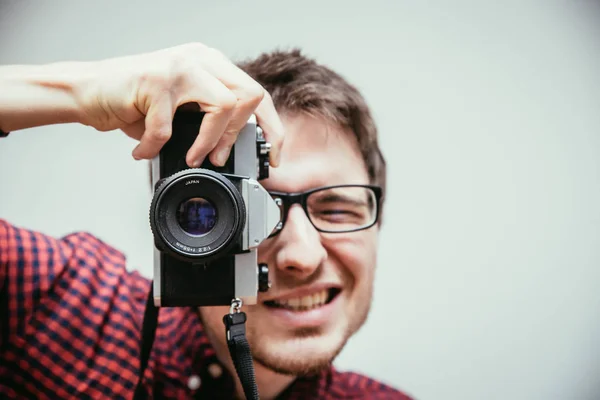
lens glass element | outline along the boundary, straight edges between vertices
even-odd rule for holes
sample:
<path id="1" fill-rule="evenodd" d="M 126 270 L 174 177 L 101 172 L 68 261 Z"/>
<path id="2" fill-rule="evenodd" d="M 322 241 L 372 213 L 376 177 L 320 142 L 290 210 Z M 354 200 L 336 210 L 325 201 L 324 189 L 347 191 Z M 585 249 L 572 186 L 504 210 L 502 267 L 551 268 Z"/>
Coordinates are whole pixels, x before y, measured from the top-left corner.
<path id="1" fill-rule="evenodd" d="M 215 206 L 210 202 L 204 198 L 199 197 L 195 197 L 183 201 L 177 209 L 176 216 L 178 223 L 185 232 L 193 236 L 204 236 L 212 230 L 217 221 L 217 212 Z"/>

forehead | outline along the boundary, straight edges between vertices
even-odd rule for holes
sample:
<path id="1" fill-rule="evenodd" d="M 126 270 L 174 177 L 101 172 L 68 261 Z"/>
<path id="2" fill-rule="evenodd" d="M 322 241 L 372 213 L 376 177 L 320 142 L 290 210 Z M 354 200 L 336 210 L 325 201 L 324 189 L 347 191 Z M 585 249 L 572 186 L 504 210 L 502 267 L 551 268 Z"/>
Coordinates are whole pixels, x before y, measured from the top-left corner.
<path id="1" fill-rule="evenodd" d="M 270 178 L 262 182 L 268 190 L 290 192 L 301 191 L 321 186 L 341 184 L 365 184 L 369 183 L 367 171 L 356 142 L 352 134 L 329 122 L 322 118 L 303 115 L 282 115 L 285 132 L 284 144 L 282 148 L 280 166 L 276 168 L 270 168 Z"/>

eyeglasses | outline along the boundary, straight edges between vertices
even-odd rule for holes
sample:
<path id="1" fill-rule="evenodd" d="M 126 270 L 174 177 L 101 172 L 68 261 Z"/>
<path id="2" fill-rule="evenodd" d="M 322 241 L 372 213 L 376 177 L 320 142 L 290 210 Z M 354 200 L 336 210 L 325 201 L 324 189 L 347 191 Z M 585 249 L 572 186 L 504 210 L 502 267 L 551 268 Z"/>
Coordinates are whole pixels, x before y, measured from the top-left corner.
<path id="1" fill-rule="evenodd" d="M 369 185 L 337 185 L 318 188 L 303 192 L 289 193 L 270 191 L 268 192 L 279 206 L 281 211 L 280 222 L 269 237 L 276 236 L 284 227 L 290 207 L 295 204 L 300 204 L 314 227 L 320 232 L 333 233 L 341 233 L 357 231 L 369 228 L 377 222 L 379 216 L 380 202 L 383 193 L 379 186 Z"/>

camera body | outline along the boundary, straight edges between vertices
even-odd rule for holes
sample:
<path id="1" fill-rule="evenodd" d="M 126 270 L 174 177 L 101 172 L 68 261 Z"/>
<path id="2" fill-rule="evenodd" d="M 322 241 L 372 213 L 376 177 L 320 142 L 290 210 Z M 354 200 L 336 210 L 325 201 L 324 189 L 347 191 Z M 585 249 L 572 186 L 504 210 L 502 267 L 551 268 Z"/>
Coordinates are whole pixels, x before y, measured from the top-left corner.
<path id="1" fill-rule="evenodd" d="M 251 117 L 240 133 L 223 168 L 212 165 L 207 157 L 199 168 L 188 168 L 184 157 L 198 135 L 204 112 L 178 109 L 174 116 L 172 136 L 152 162 L 152 181 L 154 193 L 150 210 L 150 223 L 154 238 L 154 302 L 156 306 L 169 307 L 231 305 L 232 299 L 239 298 L 246 304 L 255 304 L 258 292 L 268 290 L 268 266 L 258 265 L 257 247 L 273 230 L 280 221 L 280 208 L 258 181 L 268 177 L 268 161 L 270 145 L 266 142 L 255 117 Z"/>

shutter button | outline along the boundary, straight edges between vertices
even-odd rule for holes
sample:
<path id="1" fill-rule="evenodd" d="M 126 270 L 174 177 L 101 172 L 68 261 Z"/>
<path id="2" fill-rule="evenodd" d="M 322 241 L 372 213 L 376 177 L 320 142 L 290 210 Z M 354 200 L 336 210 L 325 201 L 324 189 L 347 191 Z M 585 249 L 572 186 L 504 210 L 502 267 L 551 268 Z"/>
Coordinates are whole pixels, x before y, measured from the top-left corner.
<path id="1" fill-rule="evenodd" d="M 201 385 L 201 381 L 200 377 L 196 375 L 192 375 L 188 380 L 188 388 L 191 390 L 197 390 Z"/>

